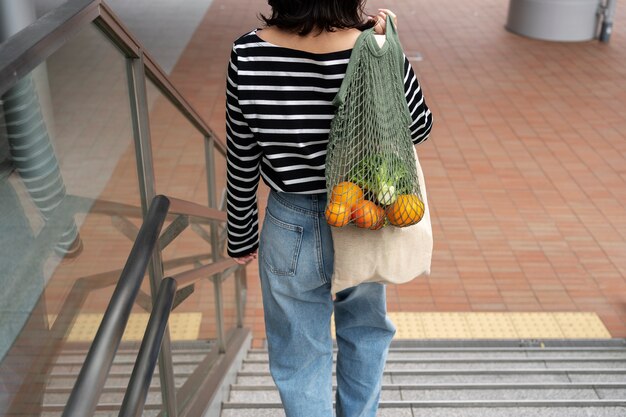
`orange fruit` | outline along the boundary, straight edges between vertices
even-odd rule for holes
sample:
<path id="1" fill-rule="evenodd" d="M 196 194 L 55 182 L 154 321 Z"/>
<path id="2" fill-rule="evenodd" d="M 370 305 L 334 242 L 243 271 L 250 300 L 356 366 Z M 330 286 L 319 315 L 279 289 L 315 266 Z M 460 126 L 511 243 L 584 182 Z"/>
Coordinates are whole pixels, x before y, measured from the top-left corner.
<path id="1" fill-rule="evenodd" d="M 424 214 L 424 203 L 415 195 L 406 194 L 398 196 L 397 200 L 393 204 L 387 208 L 386 213 L 391 224 L 400 227 L 409 226 L 418 223 L 422 218 Z"/>
<path id="2" fill-rule="evenodd" d="M 344 203 L 331 201 L 327 206 L 325 213 L 325 217 L 329 225 L 337 227 L 342 227 L 349 223 L 350 219 L 350 208 Z"/>
<path id="3" fill-rule="evenodd" d="M 356 226 L 362 228 L 372 228 L 379 225 L 380 220 L 384 218 L 385 213 L 383 209 L 372 202 L 367 200 L 361 200 L 352 207 L 351 219 Z"/>
<path id="4" fill-rule="evenodd" d="M 333 187 L 331 194 L 331 202 L 338 202 L 346 204 L 350 208 L 357 203 L 363 199 L 363 191 L 358 185 L 347 181 L 345 181 L 340 183 Z"/>
<path id="5" fill-rule="evenodd" d="M 380 208 L 380 210 L 379 221 L 371 227 L 369 228 L 372 230 L 378 230 L 382 228 L 385 224 L 385 220 L 386 216 L 384 209 Z"/>

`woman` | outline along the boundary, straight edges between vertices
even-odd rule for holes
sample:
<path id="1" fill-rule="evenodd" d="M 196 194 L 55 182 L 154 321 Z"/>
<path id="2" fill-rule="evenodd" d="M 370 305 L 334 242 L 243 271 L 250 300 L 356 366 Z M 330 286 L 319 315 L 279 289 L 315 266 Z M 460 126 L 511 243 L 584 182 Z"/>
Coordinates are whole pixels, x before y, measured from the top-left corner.
<path id="1" fill-rule="evenodd" d="M 247 33 L 234 42 L 228 70 L 227 103 L 228 254 L 242 265 L 258 257 L 271 373 L 280 393 L 287 417 L 329 417 L 333 415 L 332 381 L 333 353 L 330 320 L 334 311 L 338 353 L 336 369 L 337 379 L 336 412 L 338 417 L 375 416 L 379 400 L 382 374 L 388 349 L 396 329 L 386 316 L 385 285 L 369 282 L 340 292 L 333 299 L 329 288 L 333 269 L 333 249 L 330 229 L 324 218 L 326 199 L 324 168 L 329 128 L 335 110 L 331 103 L 341 84 L 353 46 L 362 29 L 374 26 L 377 33 L 384 33 L 386 16 L 392 12 L 380 9 L 378 16 L 367 18 L 363 13 L 363 0 L 268 0 L 273 12 L 270 17 L 262 17 L 267 27 Z M 425 140 L 431 129 L 432 117 L 423 99 L 420 86 L 409 63 L 405 58 L 405 92 L 413 120 L 411 131 L 415 145 Z M 260 177 L 271 188 L 263 227 L 259 240 L 256 192 Z"/>

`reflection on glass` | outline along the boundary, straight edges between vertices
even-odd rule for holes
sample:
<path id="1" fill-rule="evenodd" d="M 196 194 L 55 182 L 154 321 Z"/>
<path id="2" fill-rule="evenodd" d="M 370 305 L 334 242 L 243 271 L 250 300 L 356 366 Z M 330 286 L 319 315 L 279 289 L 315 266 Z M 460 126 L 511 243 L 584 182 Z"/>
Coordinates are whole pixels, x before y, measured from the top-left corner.
<path id="1" fill-rule="evenodd" d="M 156 193 L 178 198 L 204 205 L 208 204 L 204 137 L 183 115 L 168 99 L 159 92 L 152 82 L 149 82 L 147 90 L 150 107 L 150 128 L 155 179 Z"/>
<path id="2" fill-rule="evenodd" d="M 88 345 L 93 336 L 132 246 L 132 237 L 141 223 L 141 215 L 126 76 L 125 58 L 94 26 L 88 26 L 31 73 L 22 79 L 3 95 L 0 123 L 0 284 L 3 289 L 0 293 L 0 415 L 40 416 L 46 413 L 46 406 L 65 404 Z M 46 392 L 46 384 L 54 384 L 61 390 L 53 395 Z M 49 382 L 53 368 L 55 373 L 68 374 Z"/>
<path id="3" fill-rule="evenodd" d="M 178 274 L 196 269 L 209 264 L 213 262 L 211 239 L 211 228 L 214 224 L 220 228 L 219 222 L 211 222 L 191 217 L 188 224 L 173 242 L 163 249 L 162 255 L 164 270 L 164 276 L 170 276 L 174 277 Z M 184 340 L 212 340 L 216 338 L 215 321 L 214 292 L 211 276 L 205 275 L 191 286 L 182 291 L 191 293 L 180 306 L 176 308 L 173 314 L 173 319 L 178 321 L 178 317 L 186 317 L 186 322 L 189 330 L 188 335 Z M 168 218 L 164 229 L 169 227 L 178 220 Z M 172 332 L 172 341 L 181 340 Z M 175 326 L 170 326 L 171 331 Z M 189 326 L 193 323 L 193 329 Z"/>
<path id="4" fill-rule="evenodd" d="M 3 94 L 0 103 L 0 301 L 0 416 L 42 416 L 65 404 L 119 278 L 142 221 L 125 58 L 94 26 L 87 26 L 46 61 Z M 150 83 L 148 101 L 157 193 L 207 206 L 208 200 L 205 139 L 170 102 Z M 181 386 L 212 346 L 217 336 L 215 289 L 212 277 L 207 275 L 178 292 L 169 326 L 173 349 L 197 349 L 196 362 L 174 366 L 177 387 Z M 162 239 L 164 276 L 171 276 L 206 266 L 225 257 L 225 223 L 170 214 L 163 229 L 173 240 Z M 130 374 L 151 308 L 150 284 L 144 278 L 107 385 L 121 387 Z M 222 286 L 226 333 L 236 325 L 235 287 L 232 275 Z M 215 150 L 216 202 L 222 201 L 225 179 L 225 159 Z M 121 403 L 124 390 L 106 388 L 100 403 Z M 158 384 L 151 386 L 147 409 L 160 409 L 161 401 Z"/>
<path id="5" fill-rule="evenodd" d="M 187 119 L 157 88 L 153 83 L 149 81 L 147 90 L 150 109 L 150 128 L 156 193 L 196 203 L 206 207 L 209 203 L 206 164 L 206 145 L 204 137 Z M 183 228 L 178 237 L 163 250 L 162 255 L 165 276 L 171 276 L 211 264 L 216 259 L 223 259 L 225 252 L 221 246 L 213 248 L 212 233 L 222 242 L 225 237 L 225 224 L 220 222 L 212 222 L 192 217 L 187 225 L 182 224 L 183 219 L 168 219 L 164 227 Z M 205 276 L 187 290 L 194 292 L 172 313 L 175 321 L 179 315 L 187 318 L 189 323 L 194 323 L 193 331 L 188 334 L 195 335 L 196 340 L 213 340 L 217 337 L 215 305 L 215 290 L 210 276 Z M 225 184 L 222 179 L 216 178 L 217 185 L 215 201 L 219 204 Z M 214 154 L 218 164 L 225 168 L 224 159 L 216 150 Z M 177 337 L 172 335 L 173 344 L 177 341 Z"/>

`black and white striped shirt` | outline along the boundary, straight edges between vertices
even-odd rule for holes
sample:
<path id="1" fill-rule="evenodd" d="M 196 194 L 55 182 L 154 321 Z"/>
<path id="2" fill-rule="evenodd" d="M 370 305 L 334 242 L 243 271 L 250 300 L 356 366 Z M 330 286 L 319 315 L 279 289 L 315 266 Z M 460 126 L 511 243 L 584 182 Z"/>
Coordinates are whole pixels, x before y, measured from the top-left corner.
<path id="1" fill-rule="evenodd" d="M 329 130 L 335 107 L 331 104 L 343 81 L 351 50 L 319 54 L 280 47 L 264 41 L 256 35 L 256 29 L 234 41 L 228 71 L 226 107 L 227 164 L 228 254 L 234 257 L 245 256 L 258 248 L 258 213 L 256 193 L 260 176 L 271 189 L 280 192 L 307 194 L 325 193 L 325 161 Z M 411 135 L 415 144 L 422 142 L 428 137 L 432 126 L 432 116 L 424 101 L 421 89 L 409 61 L 405 57 L 405 92 L 412 118 Z"/>

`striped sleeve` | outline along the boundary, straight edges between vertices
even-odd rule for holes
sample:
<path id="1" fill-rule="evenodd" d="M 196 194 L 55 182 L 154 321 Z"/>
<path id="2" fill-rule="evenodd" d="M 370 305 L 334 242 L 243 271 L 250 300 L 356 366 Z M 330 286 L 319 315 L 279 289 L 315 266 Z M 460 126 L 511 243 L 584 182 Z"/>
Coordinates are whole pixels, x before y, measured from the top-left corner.
<path id="1" fill-rule="evenodd" d="M 260 174 L 261 149 L 241 111 L 238 95 L 238 60 L 235 48 L 233 48 L 227 72 L 226 101 L 227 172 L 227 219 L 228 241 L 227 253 L 232 257 L 240 257 L 250 254 L 258 248 L 258 212 L 256 192 L 259 184 Z"/>
<path id="2" fill-rule="evenodd" d="M 433 120 L 431 112 L 427 106 L 421 88 L 414 71 L 407 57 L 405 55 L 404 72 L 405 76 L 404 80 L 405 94 L 412 120 L 412 124 L 410 125 L 411 135 L 414 144 L 416 145 L 426 140 L 431 132 Z"/>

